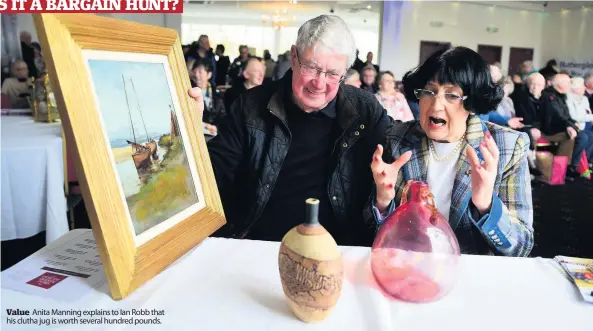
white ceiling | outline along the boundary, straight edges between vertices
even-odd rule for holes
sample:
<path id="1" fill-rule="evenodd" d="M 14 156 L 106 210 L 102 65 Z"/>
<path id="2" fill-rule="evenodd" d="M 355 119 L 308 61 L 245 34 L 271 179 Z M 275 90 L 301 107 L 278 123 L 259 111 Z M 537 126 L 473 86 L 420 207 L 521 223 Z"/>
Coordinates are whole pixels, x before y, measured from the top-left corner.
<path id="1" fill-rule="evenodd" d="M 349 1 L 345 0 L 331 1 L 297 0 L 295 5 L 294 1 L 279 1 L 275 0 L 261 1 L 215 0 L 185 0 L 186 3 L 216 6 L 217 7 L 242 8 L 253 8 L 270 9 L 288 7 L 293 11 L 301 11 L 301 12 L 325 10 L 329 13 L 332 8 L 342 12 L 346 11 L 354 14 L 359 13 L 371 12 L 375 13 L 379 12 L 383 1 Z M 585 6 L 593 9 L 593 1 L 475 1 L 461 0 L 461 2 L 465 2 L 490 6 L 498 6 L 523 10 L 547 12 L 558 12 L 564 9 L 579 9 Z M 433 0 L 409 0 L 414 2 L 423 1 L 435 1 Z"/>

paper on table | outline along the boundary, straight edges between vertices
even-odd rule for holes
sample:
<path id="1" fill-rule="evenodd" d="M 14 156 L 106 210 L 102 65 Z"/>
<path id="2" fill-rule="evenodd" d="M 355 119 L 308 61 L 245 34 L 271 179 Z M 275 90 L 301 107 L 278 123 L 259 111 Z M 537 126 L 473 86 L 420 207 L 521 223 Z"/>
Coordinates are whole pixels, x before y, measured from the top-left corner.
<path id="1" fill-rule="evenodd" d="M 51 298 L 62 301 L 76 301 L 89 292 L 105 283 L 106 279 L 93 235 L 92 231 L 88 230 L 75 236 L 68 234 L 12 267 L 4 271 L 1 275 L 3 288 L 9 289 L 35 295 Z"/>
<path id="2" fill-rule="evenodd" d="M 585 301 L 593 303 L 593 270 L 589 269 L 593 266 L 593 259 L 588 259 L 571 257 L 561 256 L 557 256 L 554 258 L 569 276 L 578 289 Z"/>

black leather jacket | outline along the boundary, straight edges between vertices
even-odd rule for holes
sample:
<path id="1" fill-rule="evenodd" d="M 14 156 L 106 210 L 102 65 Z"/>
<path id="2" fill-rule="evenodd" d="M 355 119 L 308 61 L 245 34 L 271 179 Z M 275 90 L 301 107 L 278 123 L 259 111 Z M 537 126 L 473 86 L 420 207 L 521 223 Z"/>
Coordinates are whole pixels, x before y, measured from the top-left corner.
<path id="1" fill-rule="evenodd" d="M 251 225 L 258 220 L 270 197 L 291 141 L 291 133 L 288 128 L 286 113 L 284 107 L 287 89 L 285 84 L 291 84 L 293 72 L 289 71 L 280 81 L 250 89 L 241 95 L 227 112 L 225 119 L 218 127 L 218 136 L 208 142 L 208 148 L 228 223 L 213 235 L 240 239 L 247 234 Z M 370 165 L 377 144 L 384 144 L 386 132 L 394 123 L 372 94 L 351 86 L 341 85 L 337 94 L 336 111 L 336 120 L 341 133 L 335 142 L 332 154 L 336 161 L 328 184 L 327 191 L 336 220 L 361 229 L 355 241 L 347 244 L 371 246 L 376 228 L 373 221 L 368 219 L 371 214 L 369 202 L 373 181 Z M 368 218 L 363 220 L 363 213 Z"/>

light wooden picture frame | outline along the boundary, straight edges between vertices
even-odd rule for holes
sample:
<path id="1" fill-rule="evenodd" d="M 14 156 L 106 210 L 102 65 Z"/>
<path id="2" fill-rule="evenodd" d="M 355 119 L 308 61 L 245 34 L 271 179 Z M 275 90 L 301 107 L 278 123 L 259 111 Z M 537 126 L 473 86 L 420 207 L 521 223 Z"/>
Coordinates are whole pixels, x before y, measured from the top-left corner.
<path id="1" fill-rule="evenodd" d="M 113 299 L 122 299 L 140 287 L 225 224 L 225 218 L 203 132 L 201 119 L 198 115 L 195 103 L 187 94 L 190 84 L 179 37 L 175 30 L 125 21 L 89 14 L 34 14 L 34 20 L 54 92 L 67 142 L 76 146 L 76 168 L 85 204 Z"/>

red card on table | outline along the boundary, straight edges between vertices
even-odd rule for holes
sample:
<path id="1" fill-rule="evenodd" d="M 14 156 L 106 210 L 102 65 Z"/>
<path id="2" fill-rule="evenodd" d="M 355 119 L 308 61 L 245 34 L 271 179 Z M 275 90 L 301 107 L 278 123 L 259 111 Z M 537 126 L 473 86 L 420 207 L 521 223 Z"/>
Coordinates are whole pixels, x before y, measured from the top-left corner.
<path id="1" fill-rule="evenodd" d="M 52 287 L 63 280 L 69 276 L 60 275 L 54 273 L 46 272 L 45 273 L 33 279 L 26 283 L 28 284 L 40 287 L 46 289 L 48 289 Z"/>

